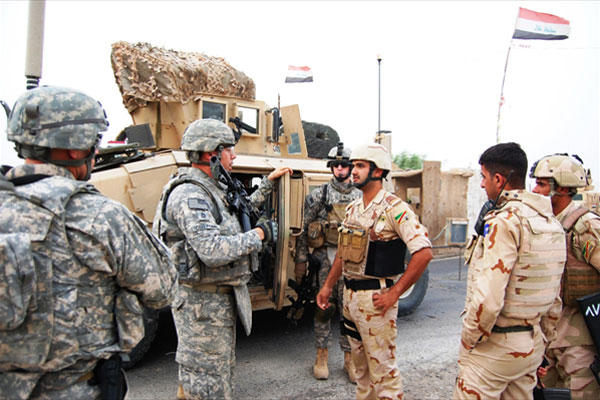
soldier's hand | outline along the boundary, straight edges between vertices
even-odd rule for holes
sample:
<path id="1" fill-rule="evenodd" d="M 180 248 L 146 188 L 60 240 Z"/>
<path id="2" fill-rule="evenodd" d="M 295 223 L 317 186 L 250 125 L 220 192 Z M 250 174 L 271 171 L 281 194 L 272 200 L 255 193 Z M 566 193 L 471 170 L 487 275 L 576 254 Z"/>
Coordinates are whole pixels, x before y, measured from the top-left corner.
<path id="1" fill-rule="evenodd" d="M 316 299 L 318 307 L 324 310 L 328 308 L 330 304 L 329 299 L 331 295 L 332 291 L 332 289 L 324 285 L 318 293 Z"/>
<path id="2" fill-rule="evenodd" d="M 382 310 L 382 313 L 385 314 L 389 308 L 393 306 L 398 300 L 394 293 L 388 289 L 384 289 L 381 293 L 374 293 L 372 297 L 375 308 Z"/>
<path id="3" fill-rule="evenodd" d="M 272 220 L 261 217 L 256 224 L 256 228 L 260 228 L 264 233 L 264 237 L 263 242 L 266 243 L 270 243 L 275 241 L 277 237 L 278 231 L 278 226 L 276 222 Z"/>
<path id="4" fill-rule="evenodd" d="M 270 173 L 267 177 L 268 180 L 273 181 L 277 179 L 283 175 L 287 173 L 292 174 L 293 170 L 289 167 L 285 166 L 287 167 L 279 167 Z"/>
<path id="5" fill-rule="evenodd" d="M 295 275 L 295 279 L 298 284 L 300 284 L 302 280 L 306 273 L 307 267 L 307 263 L 305 262 L 301 262 L 303 263 L 297 263 L 296 262 L 294 271 Z"/>

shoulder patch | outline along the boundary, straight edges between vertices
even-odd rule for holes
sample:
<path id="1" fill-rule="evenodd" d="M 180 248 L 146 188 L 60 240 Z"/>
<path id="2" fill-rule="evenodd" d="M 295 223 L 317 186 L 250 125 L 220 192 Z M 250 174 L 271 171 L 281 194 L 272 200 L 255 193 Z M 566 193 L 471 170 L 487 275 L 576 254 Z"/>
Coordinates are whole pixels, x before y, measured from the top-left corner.
<path id="1" fill-rule="evenodd" d="M 393 206 L 402 201 L 400 197 L 399 197 L 394 194 L 390 194 L 384 198 L 385 202 L 389 204 L 387 205 Z"/>
<path id="2" fill-rule="evenodd" d="M 208 203 L 205 199 L 199 198 L 188 198 L 188 205 L 189 209 L 191 209 L 203 211 L 208 211 L 209 207 Z"/>

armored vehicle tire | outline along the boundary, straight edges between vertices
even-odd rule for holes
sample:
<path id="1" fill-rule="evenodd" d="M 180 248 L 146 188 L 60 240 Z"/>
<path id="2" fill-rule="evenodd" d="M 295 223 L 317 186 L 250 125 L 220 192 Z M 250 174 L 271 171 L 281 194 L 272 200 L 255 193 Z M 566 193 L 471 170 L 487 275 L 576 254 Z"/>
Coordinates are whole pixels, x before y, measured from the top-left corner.
<path id="1" fill-rule="evenodd" d="M 404 316 L 410 314 L 420 305 L 424 298 L 427 290 L 428 284 L 429 272 L 426 268 L 419 280 L 406 291 L 403 294 L 398 301 L 398 317 Z"/>
<path id="2" fill-rule="evenodd" d="M 123 368 L 127 370 L 133 368 L 143 357 L 149 349 L 156 335 L 158 327 L 158 311 L 144 307 L 144 330 L 145 330 L 143 339 L 135 346 L 129 354 L 129 361 L 123 362 Z"/>

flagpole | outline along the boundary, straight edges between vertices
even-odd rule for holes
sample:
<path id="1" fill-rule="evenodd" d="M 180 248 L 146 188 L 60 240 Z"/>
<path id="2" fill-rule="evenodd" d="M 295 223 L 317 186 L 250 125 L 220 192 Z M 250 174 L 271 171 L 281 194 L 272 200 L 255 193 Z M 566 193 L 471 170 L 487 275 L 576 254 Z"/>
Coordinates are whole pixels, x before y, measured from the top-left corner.
<path id="1" fill-rule="evenodd" d="M 498 111 L 497 124 L 496 143 L 500 143 L 500 135 L 501 117 L 502 107 L 504 103 L 504 88 L 507 70 L 508 63 L 509 61 L 510 51 L 512 47 L 512 40 L 507 52 L 504 70 L 501 88 L 501 93 Z"/>

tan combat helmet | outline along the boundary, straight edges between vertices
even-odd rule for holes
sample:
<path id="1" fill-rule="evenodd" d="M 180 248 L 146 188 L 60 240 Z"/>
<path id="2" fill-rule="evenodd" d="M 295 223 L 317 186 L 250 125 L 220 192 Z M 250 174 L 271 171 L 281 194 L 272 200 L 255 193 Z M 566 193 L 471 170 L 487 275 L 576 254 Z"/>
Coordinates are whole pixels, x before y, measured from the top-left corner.
<path id="1" fill-rule="evenodd" d="M 364 160 L 373 162 L 377 168 L 379 168 L 385 171 L 391 171 L 391 157 L 389 151 L 383 145 L 376 143 L 371 143 L 371 144 L 359 146 L 353 150 L 350 159 L 351 161 L 358 160 Z"/>
<path id="2" fill-rule="evenodd" d="M 359 146 L 353 150 L 350 159 L 351 161 L 362 160 L 371 162 L 369 173 L 364 182 L 354 184 L 357 188 L 361 189 L 371 181 L 385 179 L 391 169 L 391 157 L 387 148 L 380 144 L 376 143 L 371 143 L 371 144 Z M 381 177 L 373 177 L 373 172 L 374 170 L 373 165 L 378 168 L 383 170 Z"/>
<path id="3" fill-rule="evenodd" d="M 585 187 L 591 183 L 591 178 L 590 171 L 584 168 L 582 160 L 576 155 L 570 156 L 564 153 L 546 156 L 535 162 L 531 168 L 530 173 L 530 178 L 540 178 L 553 179 L 557 186 L 569 188 L 574 188 Z"/>

